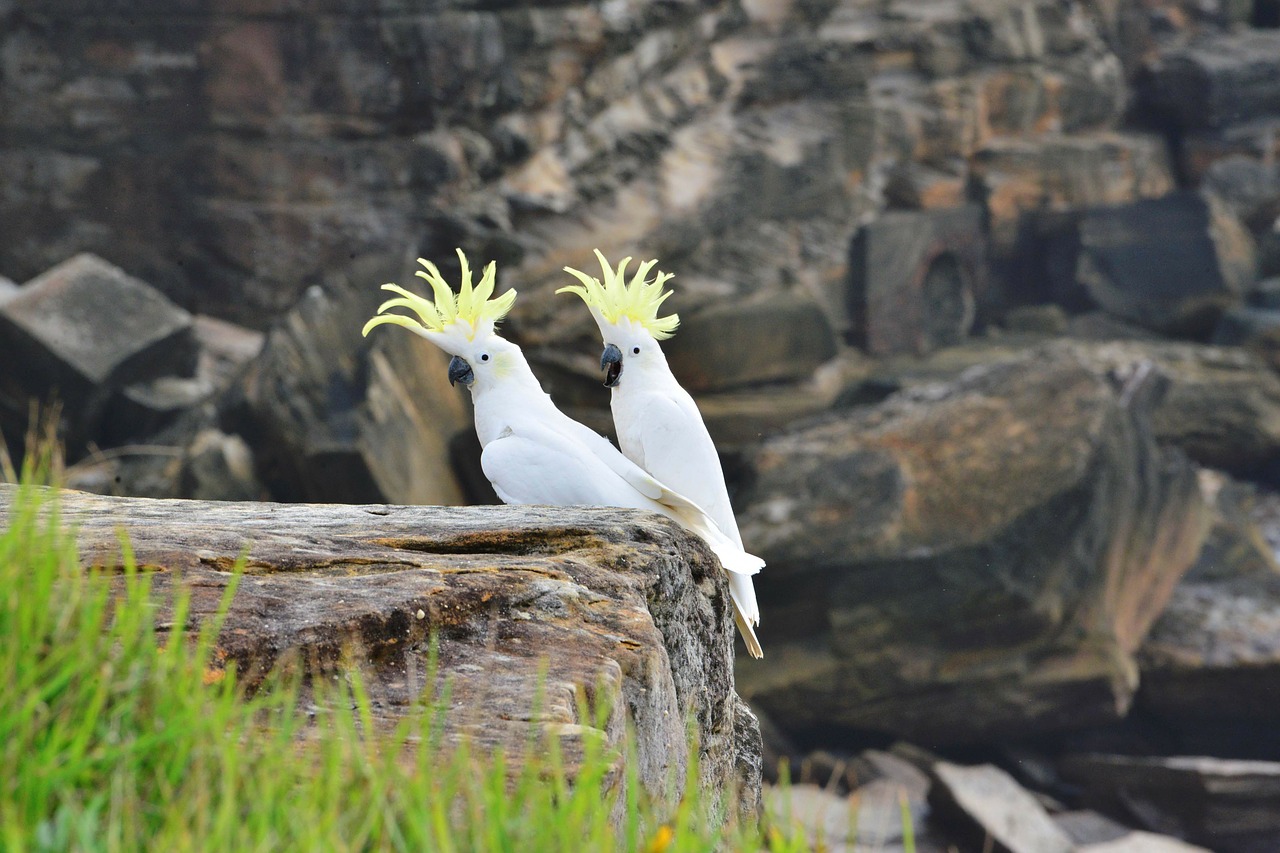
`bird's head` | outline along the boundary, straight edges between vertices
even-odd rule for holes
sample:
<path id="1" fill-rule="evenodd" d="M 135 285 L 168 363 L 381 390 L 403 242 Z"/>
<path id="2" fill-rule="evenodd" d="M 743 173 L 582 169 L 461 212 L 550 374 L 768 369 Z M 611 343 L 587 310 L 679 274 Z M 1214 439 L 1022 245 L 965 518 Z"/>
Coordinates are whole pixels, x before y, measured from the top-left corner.
<path id="1" fill-rule="evenodd" d="M 594 252 L 602 267 L 603 280 L 566 266 L 565 270 L 581 283 L 560 288 L 557 293 L 570 292 L 579 295 L 588 306 L 600 330 L 605 345 L 601 360 L 601 369 L 605 371 L 605 386 L 618 387 L 625 365 L 642 366 L 649 363 L 666 363 L 657 342 L 671 337 L 680 322 L 677 314 L 659 318 L 657 314 L 662 304 L 672 293 L 662 288 L 674 275 L 657 271 L 651 280 L 649 274 L 657 264 L 657 259 L 641 262 L 628 283 L 625 271 L 632 258 L 624 258 L 615 268 L 610 265 L 598 249 Z"/>
<path id="2" fill-rule="evenodd" d="M 456 294 L 432 262 L 418 258 L 425 270 L 415 273 L 431 285 L 434 302 L 393 284 L 384 284 L 382 288 L 400 295 L 383 303 L 375 316 L 365 324 L 361 334 L 367 335 L 375 326 L 386 324 L 401 326 L 430 341 L 452 356 L 448 370 L 450 384 L 460 383 L 468 387 L 484 381 L 499 378 L 519 355 L 518 347 L 495 334 L 496 325 L 508 312 L 516 299 L 516 292 L 511 290 L 491 299 L 495 284 L 496 265 L 491 261 L 485 268 L 479 282 L 473 286 L 471 270 L 464 253 L 457 249 L 461 270 L 461 284 Z M 393 312 L 394 308 L 408 309 L 415 315 Z"/>

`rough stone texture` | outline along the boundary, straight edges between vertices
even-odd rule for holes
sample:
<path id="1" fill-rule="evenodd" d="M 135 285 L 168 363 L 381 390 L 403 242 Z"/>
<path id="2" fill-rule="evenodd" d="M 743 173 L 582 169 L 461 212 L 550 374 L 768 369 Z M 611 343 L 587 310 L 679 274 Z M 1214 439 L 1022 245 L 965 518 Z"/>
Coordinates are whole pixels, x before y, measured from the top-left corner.
<path id="1" fill-rule="evenodd" d="M 1034 797 L 1005 772 L 991 765 L 967 767 L 940 761 L 933 769 L 935 781 L 930 793 L 930 800 L 938 820 L 968 823 L 968 835 L 981 847 L 984 837 L 990 837 L 997 849 L 1011 853 L 1071 853 L 1074 848 L 1071 838 L 1051 818 Z"/>
<path id="2" fill-rule="evenodd" d="M 1129 828 L 1095 811 L 1084 809 L 1059 813 L 1052 816 L 1055 823 L 1078 845 L 1087 845 L 1104 843 L 1121 839 L 1130 832 Z"/>
<path id="3" fill-rule="evenodd" d="M 743 693 L 788 731 L 838 725 L 896 734 L 929 744 L 1007 737 L 1115 718 L 1126 710 L 1136 684 L 1135 650 L 1201 546 L 1205 514 L 1194 474 L 1183 457 L 1157 448 L 1149 419 L 1161 384 L 1150 362 L 1139 356 L 1113 368 L 1093 362 L 1086 347 L 1062 345 L 968 372 L 946 385 L 923 386 L 871 408 L 834 415 L 767 441 L 749 457 L 739 516 L 745 542 L 770 565 L 756 583 L 772 640 L 767 666 L 740 665 Z"/>
<path id="4" fill-rule="evenodd" d="M 69 451 L 78 456 L 81 443 L 93 433 L 111 396 L 125 386 L 170 375 L 189 376 L 195 371 L 197 352 L 190 315 L 144 283 L 97 257 L 81 253 L 32 280 L 0 308 L 0 360 L 16 369 L 5 370 L 6 395 L 16 399 L 31 397 L 46 403 L 52 395 L 78 416 L 68 439 Z"/>
<path id="5" fill-rule="evenodd" d="M 1152 70 L 1152 101 L 1186 128 L 1218 127 L 1266 117 L 1280 117 L 1280 31 L 1253 30 L 1215 36 L 1163 54 Z"/>
<path id="6" fill-rule="evenodd" d="M 1251 238 L 1231 213 L 1220 204 L 1194 193 L 1175 193 L 1160 199 L 1138 201 L 1126 206 L 1095 209 L 1086 214 L 1080 224 L 1080 249 L 1075 276 L 1099 306 L 1123 319 L 1167 333 L 1206 334 L 1225 308 L 1240 301 L 1254 280 L 1256 262 Z"/>
<path id="7" fill-rule="evenodd" d="M 861 228 L 853 240 L 849 300 L 852 340 L 876 356 L 904 352 L 923 353 L 962 341 L 973 325 L 977 301 L 984 293 L 987 277 L 985 265 L 985 238 L 981 229 L 981 211 L 973 206 L 945 212 L 892 212 Z"/>
<path id="8" fill-rule="evenodd" d="M 769 300 L 721 306 L 699 313 L 693 320 L 682 323 L 676 336 L 662 344 L 673 373 L 690 392 L 734 389 L 740 386 L 807 378 L 819 366 L 836 355 L 836 339 L 821 310 L 812 301 L 781 296 Z"/>
<path id="9" fill-rule="evenodd" d="M 206 377 L 215 387 L 225 387 L 261 352 L 265 339 L 263 333 L 204 315 L 198 315 L 193 318 L 194 332 L 200 351 L 197 367 L 197 376 Z"/>
<path id="10" fill-rule="evenodd" d="M 1201 181 L 1201 186 L 1229 206 L 1233 213 L 1255 233 L 1265 229 L 1280 216 L 1280 167 L 1274 161 L 1274 151 L 1259 151 L 1257 158 L 1241 155 L 1228 155 L 1210 163 Z"/>
<path id="11" fill-rule="evenodd" d="M 1220 345 L 1241 347 L 1255 354 L 1273 369 L 1280 371 L 1280 310 L 1260 308 L 1251 306 L 1239 306 L 1224 312 L 1215 329 L 1212 343 Z"/>
<path id="12" fill-rule="evenodd" d="M 1071 780 L 1088 788 L 1086 798 L 1105 810 L 1125 815 L 1152 830 L 1188 839 L 1220 853 L 1263 853 L 1274 850 L 1280 842 L 1280 764 L 1260 761 L 1235 761 L 1204 757 L 1139 757 L 1108 755 L 1069 756 L 1063 763 L 1063 771 Z"/>
<path id="13" fill-rule="evenodd" d="M 269 334 L 264 349 L 242 381 L 243 401 L 229 404 L 234 431 L 254 436 L 258 477 L 275 494 L 287 494 L 301 500 L 349 502 L 374 501 L 451 505 L 463 503 L 463 494 L 450 462 L 450 441 L 471 424 L 463 391 L 450 387 L 447 378 L 448 356 L 424 340 L 408 334 L 379 336 L 372 350 L 365 351 L 360 336 L 361 319 L 371 316 L 376 290 L 356 296 L 333 295 L 317 286 L 309 291 L 295 310 Z"/>
<path id="14" fill-rule="evenodd" d="M 1169 386 L 1154 408 L 1152 424 L 1159 442 L 1176 446 L 1202 465 L 1229 470 L 1249 479 L 1274 480 L 1280 473 L 1280 380 L 1260 358 L 1235 348 L 1146 340 L 1105 340 L 1098 343 L 1076 344 L 1076 351 L 1093 363 L 1095 369 L 1104 373 L 1138 361 L 1151 361 Z M 878 400 L 900 389 L 919 389 L 932 383 L 953 381 L 969 369 L 1018 358 L 1029 341 L 1011 337 L 971 341 L 964 345 L 940 351 L 925 359 L 901 358 L 885 360 L 876 366 L 849 394 Z M 1124 328 L 1106 330 L 1095 326 L 1087 337 L 1129 337 Z"/>
<path id="15" fill-rule="evenodd" d="M 148 5 L 134 17 L 85 0 L 10 0 L 0 41 L 0 171 L 11 177 L 0 191 L 0 216 L 10 227 L 0 258 L 5 273 L 28 277 L 80 249 L 94 250 L 155 284 L 186 307 L 266 329 L 313 283 L 357 256 L 407 247 L 438 260 L 457 245 L 503 262 L 503 278 L 526 293 L 512 326 L 530 344 L 592 334 L 581 307 L 549 296 L 567 262 L 583 268 L 597 246 L 614 256 L 643 250 L 681 273 L 674 307 L 689 319 L 727 297 L 800 292 L 822 305 L 842 333 L 849 241 L 858 224 L 890 205 L 940 209 L 962 206 L 970 183 L 994 172 L 980 161 L 1025 143 L 1051 176 L 1043 182 L 1025 173 L 1013 207 L 1129 201 L 1171 184 L 1152 163 L 1163 158 L 1159 139 L 1115 134 L 1126 107 L 1125 26 L 1093 2 L 791 2 L 555 3 L 387 2 L 370 11 L 341 0 L 191 0 L 176 7 Z"/>
<path id="16" fill-rule="evenodd" d="M 237 435 L 228 435 L 214 428 L 206 428 L 197 434 L 190 446 L 186 448 L 178 474 L 180 495 L 198 500 L 215 500 L 244 501 L 262 499 L 265 490 L 255 478 L 252 452 L 244 439 Z"/>
<path id="17" fill-rule="evenodd" d="M 1162 196 L 1174 190 L 1174 179 L 1165 149 L 1159 138 L 1138 134 L 1108 132 L 1091 136 L 1083 135 L 1026 139 L 995 140 L 973 156 L 973 178 L 981 192 L 991 221 L 993 250 L 999 255 L 1013 253 L 1025 216 L 1079 210 L 1101 205 L 1118 205 Z"/>
<path id="18" fill-rule="evenodd" d="M 1190 844 L 1169 836 L 1146 832 L 1137 831 L 1127 833 L 1123 836 L 1109 841 L 1083 845 L 1076 847 L 1076 853 L 1213 853 L 1206 848 Z"/>
<path id="19" fill-rule="evenodd" d="M 876 781 L 860 787 L 851 795 L 841 796 L 817 785 L 801 783 L 767 789 L 764 800 L 767 812 L 779 826 L 797 822 L 806 829 L 812 847 L 833 853 L 854 853 L 871 850 L 899 853 L 904 850 L 900 793 L 905 793 L 901 787 L 884 781 Z M 907 803 L 910 810 L 916 850 L 926 853 L 942 853 L 948 848 L 926 824 L 929 808 L 922 795 L 918 797 L 908 795 Z"/>
<path id="20" fill-rule="evenodd" d="M 1157 719 L 1176 737 L 1181 752 L 1280 758 L 1280 739 L 1275 731 L 1273 707 L 1280 690 L 1280 566 L 1254 517 L 1256 499 L 1252 491 L 1221 476 L 1205 472 L 1200 479 L 1212 502 L 1214 521 L 1197 563 L 1178 585 L 1169 603 L 1140 649 L 1141 683 L 1138 702 L 1143 712 Z"/>
<path id="21" fill-rule="evenodd" d="M 439 637 L 440 676 L 452 685 L 445 729 L 450 739 L 468 738 L 481 747 L 501 746 L 517 757 L 528 742 L 530 728 L 561 741 L 571 761 L 582 738 L 593 736 L 591 720 L 579 717 L 575 698 L 584 691 L 590 703 L 613 705 L 603 736 L 618 745 L 626 724 L 635 726 L 637 774 L 645 788 L 660 794 L 672 778 L 681 785 L 688 758 L 686 719 L 699 726 L 701 784 L 707 796 L 736 791 L 744 812 L 754 812 L 760 792 L 760 739 L 756 721 L 734 691 L 731 608 L 722 570 L 705 545 L 658 516 L 609 509 L 479 508 L 302 505 L 167 501 L 102 497 L 63 491 L 62 516 L 75 527 L 83 561 L 110 570 L 120 565 L 119 529 L 127 531 L 140 570 L 152 573 L 153 589 L 162 597 L 180 581 L 191 591 L 193 625 L 215 613 L 237 557 L 247 548 L 246 570 L 217 642 L 218 655 L 254 680 L 289 654 L 314 677 L 338 670 L 344 650 L 352 648 L 380 723 L 394 724 L 425 689 L 427 650 L 431 634 Z M 0 484 L 0 520 L 14 489 Z"/>
<path id="22" fill-rule="evenodd" d="M 1180 447 L 1199 463 L 1225 469 L 1256 479 L 1274 479 L 1280 472 L 1280 379 L 1254 355 L 1231 348 L 1162 344 L 1150 347 L 1115 345 L 1108 357 L 1128 358 L 1135 351 L 1146 350 L 1170 382 L 1170 388 L 1154 415 L 1154 427 L 1160 440 Z"/>

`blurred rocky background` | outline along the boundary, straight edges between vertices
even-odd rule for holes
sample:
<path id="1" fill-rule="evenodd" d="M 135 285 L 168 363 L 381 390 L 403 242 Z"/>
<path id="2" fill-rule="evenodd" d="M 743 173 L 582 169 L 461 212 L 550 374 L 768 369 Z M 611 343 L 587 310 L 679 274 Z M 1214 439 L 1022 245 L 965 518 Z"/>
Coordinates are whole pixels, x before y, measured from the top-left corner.
<path id="1" fill-rule="evenodd" d="M 441 353 L 410 335 L 358 335 L 386 280 L 408 283 L 418 255 L 449 265 L 453 247 L 499 263 L 500 285 L 522 292 L 508 327 L 562 407 L 603 431 L 610 424 L 594 326 L 576 299 L 552 296 L 567 264 L 590 269 L 591 251 L 662 258 L 684 325 L 666 349 L 721 445 L 748 547 L 770 563 L 758 580 L 767 658 L 739 664 L 739 689 L 763 718 L 771 766 L 790 759 L 795 810 L 821 820 L 850 793 L 871 817 L 846 845 L 900 846 L 899 792 L 914 806 L 921 849 L 992 841 L 1003 850 L 1177 850 L 1173 837 L 1220 851 L 1280 850 L 1280 375 L 1280 3 L 1275 0 L 695 0 L 527 3 L 450 0 L 0 0 L 0 431 L 16 458 L 36 403 L 59 414 L 73 487 L 106 493 L 222 499 L 459 504 L 492 500 L 479 469 L 466 396 L 448 386 Z"/>

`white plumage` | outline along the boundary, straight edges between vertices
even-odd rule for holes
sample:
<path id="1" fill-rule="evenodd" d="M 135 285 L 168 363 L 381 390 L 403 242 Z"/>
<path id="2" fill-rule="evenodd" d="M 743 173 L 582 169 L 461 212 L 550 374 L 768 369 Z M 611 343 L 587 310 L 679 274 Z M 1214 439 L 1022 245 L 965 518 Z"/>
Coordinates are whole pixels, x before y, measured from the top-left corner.
<path id="1" fill-rule="evenodd" d="M 588 505 L 642 509 L 664 514 L 704 539 L 733 579 L 758 572 L 764 563 L 746 552 L 697 504 L 672 490 L 624 456 L 607 439 L 560 412 L 538 383 L 519 347 L 495 334 L 494 326 L 514 301 L 514 291 L 492 300 L 494 267 L 491 263 L 475 290 L 462 252 L 463 286 L 455 297 L 432 264 L 423 261 L 436 297 L 433 303 L 393 285 L 386 285 L 402 297 L 387 301 L 363 331 L 384 323 L 404 326 L 454 356 L 450 364 L 450 380 L 468 385 L 473 396 L 475 426 L 482 448 L 481 467 L 500 498 L 507 504 Z M 413 310 L 419 319 L 386 311 L 395 306 Z"/>
<path id="2" fill-rule="evenodd" d="M 623 278 L 629 257 L 613 270 L 597 251 L 604 273 L 605 282 L 566 267 L 583 284 L 562 289 L 576 293 L 586 301 L 606 343 L 601 366 L 607 370 L 606 384 L 612 388 L 611 408 L 620 446 L 625 456 L 657 479 L 704 509 L 728 540 L 742 550 L 742 540 L 728 494 L 719 455 L 692 396 L 674 379 L 657 339 L 669 337 L 679 321 L 675 315 L 657 319 L 658 307 L 669 294 L 661 290 L 669 275 L 659 273 L 652 281 L 645 278 L 656 261 L 643 263 L 628 286 Z M 763 657 L 753 627 L 759 625 L 759 608 L 750 574 L 740 572 L 729 577 L 737 624 L 752 656 Z"/>

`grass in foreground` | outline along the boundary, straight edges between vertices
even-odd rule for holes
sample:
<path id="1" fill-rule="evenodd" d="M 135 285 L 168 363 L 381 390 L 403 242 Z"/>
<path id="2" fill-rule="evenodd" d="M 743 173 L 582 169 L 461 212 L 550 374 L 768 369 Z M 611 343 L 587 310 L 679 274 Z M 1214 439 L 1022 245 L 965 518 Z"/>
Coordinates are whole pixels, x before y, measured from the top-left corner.
<path id="1" fill-rule="evenodd" d="M 307 716 L 298 711 L 298 686 L 284 679 L 246 696 L 232 670 L 220 679 L 208 677 L 218 624 L 206 624 L 197 637 L 183 634 L 187 602 L 179 596 L 162 631 L 146 574 L 127 569 L 122 579 L 81 570 L 74 544 L 46 493 L 24 488 L 10 508 L 0 539 L 0 848 L 9 851 L 283 851 L 287 850 L 522 851 L 590 850 L 595 851 L 810 850 L 802 832 L 722 821 L 732 804 L 703 802 L 692 792 L 673 804 L 649 800 L 633 777 L 618 789 L 607 785 L 616 757 L 604 744 L 588 742 L 584 761 L 572 783 L 554 748 L 512 775 L 502 755 L 481 759 L 440 746 L 440 712 L 448 698 L 425 702 L 390 735 L 370 735 L 371 708 L 356 679 L 321 698 L 331 711 L 300 747 Z"/>

